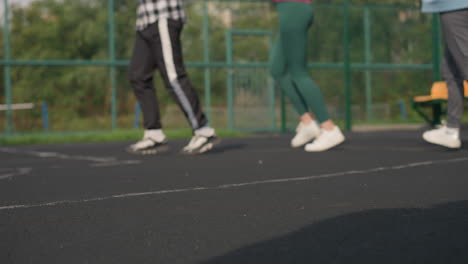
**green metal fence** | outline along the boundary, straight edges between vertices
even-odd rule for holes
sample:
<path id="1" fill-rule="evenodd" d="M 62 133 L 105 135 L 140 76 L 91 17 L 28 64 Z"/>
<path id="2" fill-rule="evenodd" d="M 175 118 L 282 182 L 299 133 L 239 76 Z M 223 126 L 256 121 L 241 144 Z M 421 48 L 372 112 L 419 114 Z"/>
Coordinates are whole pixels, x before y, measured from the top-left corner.
<path id="1" fill-rule="evenodd" d="M 273 46 L 273 34 L 271 31 L 249 30 L 226 30 L 226 60 L 228 69 L 227 86 L 228 116 L 228 121 L 229 129 L 276 131 L 277 129 L 275 90 L 274 84 L 268 72 L 264 67 L 252 68 L 251 67 L 238 69 L 233 68 L 233 42 L 235 37 L 252 36 L 264 38 L 266 37 L 269 49 Z M 256 124 L 256 127 L 252 128 L 251 124 Z M 237 103 L 234 103 L 236 99 Z"/>
<path id="2" fill-rule="evenodd" d="M 332 115 L 336 120 L 343 120 L 346 129 L 351 130 L 355 116 L 353 107 L 364 103 L 365 121 L 375 120 L 374 111 L 375 90 L 385 86 L 379 77 L 390 79 L 392 75 L 408 75 L 408 80 L 415 77 L 427 83 L 420 83 L 420 88 L 399 86 L 412 91 L 405 94 L 406 98 L 381 97 L 385 100 L 407 99 L 416 91 L 426 91 L 430 81 L 439 79 L 440 35 L 438 17 L 420 14 L 418 6 L 405 6 L 370 4 L 356 4 L 352 1 L 344 0 L 338 2 L 314 3 L 314 8 L 319 11 L 311 35 L 310 68 L 315 79 L 324 88 L 328 104 L 333 106 Z M 201 48 L 191 52 L 191 47 L 185 47 L 186 57 L 197 57 L 185 63 L 197 78 L 196 84 L 204 89 L 199 91 L 204 99 L 204 109 L 214 125 L 234 129 L 272 131 L 287 130 L 295 125 L 295 115 L 277 87 L 275 88 L 268 74 L 268 58 L 263 55 L 262 49 L 268 51 L 275 34 L 275 13 L 269 6 L 269 1 L 236 1 L 205 0 L 188 2 L 187 9 L 201 11 L 201 19 L 189 17 L 188 30 L 201 38 L 190 40 L 202 43 Z M 94 59 L 15 58 L 12 54 L 12 6 L 16 0 L 3 0 L 3 58 L 0 63 L 4 71 L 3 84 L 3 97 L 7 109 L 4 114 L 4 129 L 6 136 L 16 132 L 28 132 L 28 128 L 15 129 L 16 113 L 12 109 L 13 102 L 15 86 L 14 81 L 22 79 L 11 72 L 13 68 L 18 72 L 22 69 L 57 68 L 68 67 L 76 69 L 86 67 L 107 68 L 109 93 L 105 97 L 109 102 L 108 129 L 131 128 L 126 125 L 122 125 L 119 102 L 124 99 L 131 102 L 128 91 L 122 93 L 120 82 L 128 62 L 117 50 L 122 38 L 128 41 L 117 25 L 122 11 L 116 9 L 127 2 L 134 2 L 125 0 L 107 0 L 106 32 L 107 36 L 107 55 Z M 391 59 L 394 47 L 405 46 L 410 50 L 426 49 L 429 55 L 422 59 L 409 56 L 409 60 L 394 61 L 375 58 L 374 54 L 387 54 Z M 387 30 L 395 37 L 395 28 L 403 30 L 415 30 L 414 35 L 408 32 L 407 36 L 416 38 L 420 35 L 427 35 L 422 41 L 407 44 L 403 39 L 400 44 L 390 40 L 386 43 L 380 39 L 375 39 L 374 35 L 382 36 L 380 30 Z M 258 52 L 247 58 L 242 54 L 235 58 L 235 46 L 262 41 Z M 268 23 L 250 24 L 242 19 L 251 15 L 245 9 L 263 13 Z M 245 101 L 235 99 L 239 96 L 249 97 L 256 106 L 248 109 Z M 322 47 L 319 40 L 324 39 L 336 39 L 332 47 Z M 227 12 L 231 20 L 220 26 L 221 12 Z M 334 25 L 325 25 L 320 23 L 326 16 L 333 17 Z M 319 50 L 333 59 L 324 61 Z M 134 17 L 127 21 L 128 28 L 132 27 Z M 379 25 L 383 17 L 391 23 Z M 225 83 L 225 92 L 219 83 Z M 217 97 L 213 101 L 213 95 L 222 95 Z M 221 30 L 226 33 L 216 35 Z M 258 40 L 246 40 L 253 37 Z M 32 39 L 30 45 L 36 45 Z M 41 97 L 33 100 L 42 101 Z M 429 43 L 430 49 L 425 48 Z"/>

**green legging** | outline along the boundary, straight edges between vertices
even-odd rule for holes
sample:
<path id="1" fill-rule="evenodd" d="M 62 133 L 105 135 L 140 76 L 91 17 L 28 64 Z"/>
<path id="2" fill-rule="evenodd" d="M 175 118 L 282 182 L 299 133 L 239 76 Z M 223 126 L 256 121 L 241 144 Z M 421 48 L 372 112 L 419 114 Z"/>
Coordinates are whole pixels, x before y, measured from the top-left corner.
<path id="1" fill-rule="evenodd" d="M 311 5 L 309 4 L 297 2 L 280 2 L 277 6 L 279 17 L 279 37 L 274 46 L 270 71 L 273 77 L 290 99 L 297 112 L 302 115 L 310 111 L 312 111 L 319 122 L 322 123 L 329 120 L 328 113 L 323 97 L 320 90 L 309 76 L 307 69 L 307 31 L 312 24 L 313 12 Z"/>

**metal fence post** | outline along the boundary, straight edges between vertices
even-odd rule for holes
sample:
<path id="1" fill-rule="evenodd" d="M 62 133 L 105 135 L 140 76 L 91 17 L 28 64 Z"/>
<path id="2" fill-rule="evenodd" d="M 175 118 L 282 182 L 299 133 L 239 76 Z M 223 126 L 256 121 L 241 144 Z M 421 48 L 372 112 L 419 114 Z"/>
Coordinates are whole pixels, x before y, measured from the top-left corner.
<path id="1" fill-rule="evenodd" d="M 109 59 L 111 63 L 110 70 L 111 92 L 111 111 L 112 125 L 112 129 L 117 129 L 117 91 L 116 70 L 116 66 L 115 37 L 115 22 L 114 11 L 115 9 L 114 4 L 114 0 L 108 0 L 108 37 Z"/>
<path id="2" fill-rule="evenodd" d="M 365 62 L 367 68 L 372 62 L 371 38 L 371 24 L 370 9 L 367 5 L 364 9 L 364 23 L 365 57 Z M 366 104 L 367 120 L 369 121 L 373 119 L 372 102 L 372 76 L 370 70 L 366 69 L 365 74 L 365 82 L 366 100 Z"/>
<path id="3" fill-rule="evenodd" d="M 6 133 L 10 135 L 13 131 L 13 124 L 11 104 L 12 104 L 11 78 L 10 57 L 10 43 L 9 20 L 9 15 L 8 0 L 4 0 L 4 57 L 5 61 L 4 74 L 5 96 L 5 102 L 7 106 L 6 117 Z"/>
<path id="4" fill-rule="evenodd" d="M 275 130 L 277 129 L 276 119 L 276 98 L 275 83 L 270 74 L 268 68 L 267 68 L 266 72 L 267 76 L 267 80 L 270 93 L 270 99 L 271 111 L 272 111 L 271 115 L 272 125 L 272 129 Z M 269 40 L 269 63 L 271 63 L 272 59 L 272 53 L 274 42 L 272 33 L 271 32 L 268 36 Z"/>
<path id="5" fill-rule="evenodd" d="M 49 129 L 49 115 L 48 106 L 47 102 L 44 101 L 42 104 L 42 113 L 43 125 L 43 129 L 44 131 L 48 131 Z"/>
<path id="6" fill-rule="evenodd" d="M 400 112 L 402 120 L 406 121 L 407 119 L 406 102 L 404 99 L 402 99 L 398 101 L 399 106 L 400 110 Z"/>
<path id="7" fill-rule="evenodd" d="M 440 67 L 440 42 L 441 38 L 440 25 L 439 14 L 433 14 L 432 19 L 432 39 L 433 43 L 432 44 L 433 48 L 432 52 L 433 60 L 433 81 L 439 81 L 441 80 Z"/>
<path id="8" fill-rule="evenodd" d="M 203 40 L 204 48 L 204 61 L 205 65 L 204 74 L 204 86 L 205 108 L 205 112 L 208 120 L 211 122 L 211 73 L 209 64 L 210 62 L 210 44 L 209 19 L 206 0 L 203 0 L 203 34 L 204 42 Z"/>
<path id="9" fill-rule="evenodd" d="M 433 59 L 433 81 L 435 82 L 441 80 L 440 67 L 440 35 L 441 37 L 440 30 L 440 18 L 439 14 L 433 14 L 432 21 L 432 41 L 433 49 L 432 53 Z M 433 118 L 433 124 L 441 124 L 442 103 L 432 104 Z"/>
<path id="10" fill-rule="evenodd" d="M 226 33 L 226 51 L 227 73 L 227 90 L 228 112 L 228 128 L 232 130 L 234 127 L 234 113 L 233 104 L 234 106 L 233 99 L 233 69 L 232 65 L 233 61 L 232 54 L 233 56 L 232 43 L 232 34 L 231 30 L 227 30 Z"/>
<path id="11" fill-rule="evenodd" d="M 287 131 L 287 113 L 286 102 L 286 98 L 284 90 L 280 88 L 281 114 L 281 131 L 282 133 L 286 133 Z"/>
<path id="12" fill-rule="evenodd" d="M 343 18 L 344 16 L 343 23 L 343 45 L 344 63 L 343 68 L 344 72 L 345 98 L 345 127 L 346 131 L 350 131 L 352 128 L 352 118 L 351 99 L 352 95 L 351 90 L 351 73 L 350 50 L 350 45 L 349 22 L 349 13 L 350 11 L 349 0 L 343 0 Z"/>
<path id="13" fill-rule="evenodd" d="M 140 105 L 141 104 L 137 103 L 135 105 L 135 113 L 134 128 L 138 129 L 139 128 L 140 114 L 141 108 L 140 110 Z"/>

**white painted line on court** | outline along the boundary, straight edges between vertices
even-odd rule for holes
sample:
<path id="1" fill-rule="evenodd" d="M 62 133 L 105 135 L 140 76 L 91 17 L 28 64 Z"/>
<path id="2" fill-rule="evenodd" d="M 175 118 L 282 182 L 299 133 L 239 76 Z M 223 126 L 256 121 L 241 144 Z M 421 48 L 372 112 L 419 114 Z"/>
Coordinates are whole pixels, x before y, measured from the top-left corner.
<path id="1" fill-rule="evenodd" d="M 115 161 L 117 160 L 113 157 L 97 157 L 89 156 L 75 155 L 71 155 L 54 152 L 37 151 L 25 150 L 21 150 L 13 148 L 0 148 L 0 152 L 15 154 L 23 154 L 41 158 L 53 158 L 69 160 L 77 160 L 97 162 L 110 162 Z"/>
<path id="2" fill-rule="evenodd" d="M 90 165 L 92 167 L 109 167 L 123 165 L 132 165 L 139 164 L 142 162 L 139 160 L 125 160 L 119 161 L 121 160 L 115 160 L 117 161 L 99 163 L 95 163 Z"/>
<path id="3" fill-rule="evenodd" d="M 142 163 L 140 161 L 130 160 L 119 160 L 114 157 L 99 157 L 91 156 L 75 155 L 71 155 L 54 152 L 37 151 L 25 150 L 21 150 L 13 148 L 0 148 L 0 152 L 14 154 L 20 154 L 27 155 L 40 158 L 53 158 L 67 160 L 86 161 L 95 162 L 89 166 L 94 167 L 105 167 L 125 165 L 130 165 Z"/>
<path id="4" fill-rule="evenodd" d="M 0 211 L 4 210 L 21 209 L 47 207 L 85 203 L 102 201 L 106 200 L 128 198 L 132 197 L 153 196 L 165 194 L 191 192 L 213 190 L 217 190 L 230 189 L 248 186 L 253 186 L 267 184 L 282 183 L 308 181 L 319 179 L 339 177 L 341 176 L 369 174 L 378 172 L 391 171 L 420 167 L 426 167 L 435 165 L 457 163 L 464 162 L 468 162 L 468 157 L 462 157 L 453 159 L 428 161 L 404 164 L 386 167 L 380 167 L 363 170 L 353 170 L 341 172 L 317 175 L 302 177 L 275 179 L 240 183 L 226 184 L 215 186 L 197 187 L 163 190 L 147 192 L 131 193 L 119 194 L 107 196 L 76 200 L 65 200 L 34 204 L 23 204 L 3 206 L 0 207 Z"/>
<path id="5" fill-rule="evenodd" d="M 2 174 L 0 174 L 0 180 L 10 179 L 17 176 L 20 176 L 28 174 L 32 171 L 32 168 L 16 168 L 8 169 L 10 168 L 5 168 L 1 170 L 8 171 L 10 171 L 9 172 Z"/>

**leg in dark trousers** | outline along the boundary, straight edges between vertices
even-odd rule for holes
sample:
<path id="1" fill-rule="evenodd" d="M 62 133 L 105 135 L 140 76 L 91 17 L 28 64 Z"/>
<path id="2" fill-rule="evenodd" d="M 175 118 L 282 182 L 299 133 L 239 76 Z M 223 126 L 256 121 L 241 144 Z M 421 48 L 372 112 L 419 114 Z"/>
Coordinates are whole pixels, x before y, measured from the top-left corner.
<path id="1" fill-rule="evenodd" d="M 202 111 L 199 98 L 189 78 L 184 65 L 181 46 L 180 35 L 184 24 L 180 21 L 169 19 L 159 19 L 156 23 L 151 25 L 147 28 L 137 34 L 134 53 L 130 65 L 130 79 L 134 90 L 139 102 L 142 106 L 146 129 L 161 128 L 159 109 L 152 84 L 153 71 L 156 69 L 160 72 L 166 86 L 187 118 L 192 129 L 196 130 L 207 125 L 207 119 Z"/>
<path id="2" fill-rule="evenodd" d="M 443 146 L 452 149 L 456 149 L 460 148 L 462 144 L 460 138 L 460 128 L 464 105 L 464 95 L 463 80 L 468 80 L 468 9 L 455 11 L 445 12 L 440 14 L 442 28 L 444 36 L 445 48 L 445 55 L 442 67 L 442 71 L 448 87 L 448 104 L 447 125 L 442 127 L 425 132 L 423 137 L 427 142 Z"/>
<path id="3" fill-rule="evenodd" d="M 137 32 L 132 56 L 130 61 L 129 72 L 129 78 L 136 97 L 142 110 L 144 119 L 144 129 L 161 129 L 160 114 L 155 89 L 153 83 L 153 76 L 156 65 L 156 60 L 153 55 L 151 44 L 143 35 L 141 32 Z"/>
<path id="4" fill-rule="evenodd" d="M 445 47 L 445 55 L 442 68 L 443 75 L 447 83 L 449 93 L 448 106 L 447 126 L 453 128 L 460 128 L 464 105 L 464 94 L 463 81 L 468 79 L 468 9 L 463 10 L 441 13 L 441 22 L 444 35 Z"/>

